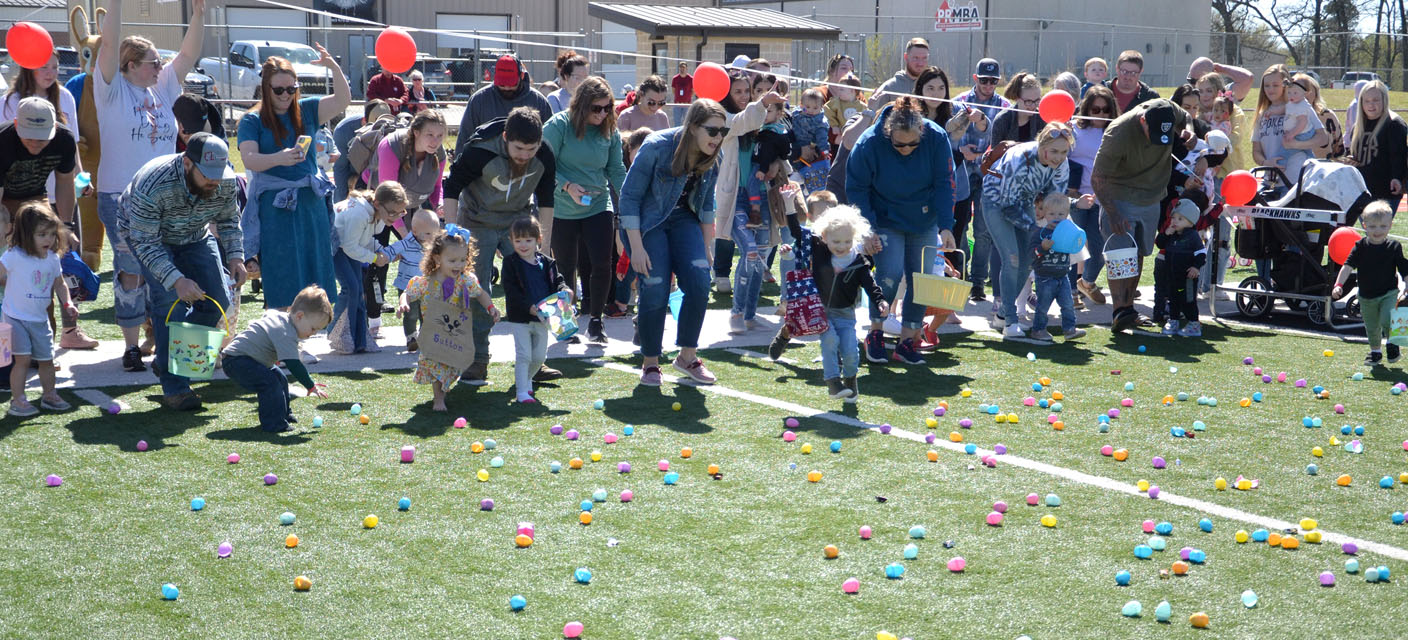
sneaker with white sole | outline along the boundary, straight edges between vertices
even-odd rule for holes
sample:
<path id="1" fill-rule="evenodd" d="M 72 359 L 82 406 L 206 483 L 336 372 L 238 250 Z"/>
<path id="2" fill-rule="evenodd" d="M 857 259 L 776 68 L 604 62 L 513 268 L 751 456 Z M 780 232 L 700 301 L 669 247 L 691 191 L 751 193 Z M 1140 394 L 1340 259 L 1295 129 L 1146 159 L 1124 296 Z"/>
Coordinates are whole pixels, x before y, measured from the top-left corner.
<path id="1" fill-rule="evenodd" d="M 728 277 L 715 277 L 714 282 L 714 289 L 717 293 L 724 294 L 728 294 L 732 292 L 731 281 Z"/>
<path id="2" fill-rule="evenodd" d="M 7 411 L 7 415 L 18 417 L 31 417 L 39 414 L 39 409 L 27 402 L 22 404 L 18 404 L 12 401 Z"/>
<path id="3" fill-rule="evenodd" d="M 317 364 L 320 360 L 318 357 L 304 350 L 300 350 L 300 357 L 301 361 L 305 364 Z"/>
<path id="4" fill-rule="evenodd" d="M 701 359 L 696 358 L 692 363 L 685 365 L 678 358 L 673 361 L 673 367 L 678 371 L 687 375 L 696 382 L 705 385 L 711 385 L 715 383 L 717 379 L 704 365 Z"/>
<path id="5" fill-rule="evenodd" d="M 640 376 L 639 385 L 658 387 L 661 385 L 663 376 L 660 367 L 651 365 L 642 369 Z"/>
<path id="6" fill-rule="evenodd" d="M 897 343 L 893 353 L 893 358 L 897 361 L 907 364 L 914 365 L 922 365 L 926 362 L 917 350 L 913 339 L 903 339 Z"/>
<path id="7" fill-rule="evenodd" d="M 884 344 L 883 333 L 880 331 L 870 331 L 865 338 L 865 344 L 864 355 L 869 362 L 880 364 L 885 363 L 889 361 L 889 355 Z"/>
<path id="8" fill-rule="evenodd" d="M 1002 331 L 1005 327 L 1005 320 L 998 314 L 994 313 L 989 320 L 989 324 L 990 328 L 996 331 Z"/>
<path id="9" fill-rule="evenodd" d="M 1400 358 L 1400 347 L 1396 344 L 1390 343 L 1386 345 L 1386 359 L 1388 363 L 1396 363 Z"/>
<path id="10" fill-rule="evenodd" d="M 1200 322 L 1195 320 L 1187 323 L 1179 333 L 1180 336 L 1187 337 L 1202 337 L 1201 325 Z"/>
<path id="11" fill-rule="evenodd" d="M 851 396 L 851 391 L 843 382 L 839 377 L 825 379 L 829 396 L 833 399 L 844 399 Z"/>
<path id="12" fill-rule="evenodd" d="M 1073 328 L 1070 330 L 1065 332 L 1064 336 L 1067 341 L 1077 339 L 1085 336 L 1088 332 L 1084 329 L 1080 328 Z"/>
<path id="13" fill-rule="evenodd" d="M 747 332 L 747 326 L 742 316 L 737 314 L 732 314 L 729 318 L 729 334 L 734 335 L 739 335 Z"/>
<path id="14" fill-rule="evenodd" d="M 1020 324 L 1014 324 L 1005 327 L 1003 331 L 1003 338 L 1015 338 L 1026 337 L 1025 331 L 1021 328 Z"/>
<path id="15" fill-rule="evenodd" d="M 1040 329 L 1038 330 L 1033 330 L 1030 335 L 1030 339 L 1046 342 L 1054 341 L 1052 336 L 1046 329 Z"/>
<path id="16" fill-rule="evenodd" d="M 62 412 L 71 410 L 73 405 L 56 396 L 54 400 L 51 400 L 46 397 L 41 397 L 40 406 L 45 410 Z"/>
<path id="17" fill-rule="evenodd" d="M 1168 320 L 1164 325 L 1162 332 L 1164 335 L 1171 336 L 1178 335 L 1180 332 L 1180 324 L 1178 320 Z"/>

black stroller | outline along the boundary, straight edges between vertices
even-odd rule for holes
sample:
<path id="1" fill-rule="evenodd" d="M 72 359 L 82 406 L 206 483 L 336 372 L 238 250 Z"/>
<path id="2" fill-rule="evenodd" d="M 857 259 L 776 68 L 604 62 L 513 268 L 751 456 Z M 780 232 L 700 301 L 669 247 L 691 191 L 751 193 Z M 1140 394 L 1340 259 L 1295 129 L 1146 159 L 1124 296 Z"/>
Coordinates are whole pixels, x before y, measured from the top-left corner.
<path id="1" fill-rule="evenodd" d="M 1372 199 L 1357 168 L 1338 163 L 1312 159 L 1302 167 L 1299 181 L 1293 184 L 1277 167 L 1258 167 L 1252 171 L 1262 185 L 1254 201 L 1246 206 L 1224 208 L 1223 218 L 1239 220 L 1235 234 L 1235 252 L 1242 257 L 1266 262 L 1270 266 L 1260 275 L 1248 277 L 1236 286 L 1217 285 L 1216 290 L 1234 294 L 1238 312 L 1250 319 L 1268 318 L 1279 300 L 1291 313 L 1304 314 L 1314 324 L 1341 330 L 1361 326 L 1357 297 L 1351 295 L 1335 302 L 1329 297 L 1340 265 L 1328 260 L 1326 250 L 1331 232 L 1337 227 L 1353 225 Z M 1225 261 L 1227 240 L 1218 226 L 1212 246 L 1211 262 Z M 1210 305 L 1216 318 L 1216 303 Z"/>

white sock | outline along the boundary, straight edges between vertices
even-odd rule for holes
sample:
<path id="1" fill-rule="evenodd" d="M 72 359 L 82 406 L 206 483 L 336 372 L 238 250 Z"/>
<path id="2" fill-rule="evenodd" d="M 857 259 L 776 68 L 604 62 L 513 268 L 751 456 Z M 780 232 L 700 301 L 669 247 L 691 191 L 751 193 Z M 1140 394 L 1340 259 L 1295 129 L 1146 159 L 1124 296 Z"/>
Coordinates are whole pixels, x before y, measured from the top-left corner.
<path id="1" fill-rule="evenodd" d="M 530 400 L 534 400 L 533 396 L 529 393 L 525 392 L 519 392 L 517 395 L 517 402 L 522 403 Z"/>

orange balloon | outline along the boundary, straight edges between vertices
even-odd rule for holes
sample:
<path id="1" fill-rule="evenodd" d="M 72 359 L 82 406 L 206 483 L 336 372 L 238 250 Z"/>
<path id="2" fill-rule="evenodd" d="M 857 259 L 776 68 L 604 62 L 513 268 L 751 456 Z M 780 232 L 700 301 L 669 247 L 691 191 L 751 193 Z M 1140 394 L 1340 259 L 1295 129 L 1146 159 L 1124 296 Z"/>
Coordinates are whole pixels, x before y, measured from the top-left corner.
<path id="1" fill-rule="evenodd" d="M 1227 204 L 1233 206 L 1243 206 L 1250 202 L 1255 197 L 1258 187 L 1258 181 L 1251 173 L 1245 170 L 1240 170 L 1230 173 L 1222 182 L 1222 195 Z"/>
<path id="2" fill-rule="evenodd" d="M 385 29 L 377 38 L 375 44 L 375 54 L 381 67 L 388 72 L 397 74 L 409 71 L 414 65 L 416 58 L 417 51 L 415 42 L 411 35 L 403 29 L 393 26 Z"/>
<path id="3" fill-rule="evenodd" d="M 1048 123 L 1057 122 L 1067 122 L 1073 117 L 1076 105 L 1074 98 L 1063 90 L 1053 90 L 1042 97 L 1039 103 L 1038 111 L 1041 119 Z"/>
<path id="4" fill-rule="evenodd" d="M 699 97 L 719 101 L 728 95 L 731 84 L 731 80 L 722 66 L 712 62 L 706 62 L 699 65 L 694 73 L 693 86 L 695 94 Z"/>
<path id="5" fill-rule="evenodd" d="M 1354 228 L 1345 226 L 1335 229 L 1330 236 L 1328 247 L 1331 260 L 1338 264 L 1343 264 L 1348 257 L 1353 247 L 1362 237 Z"/>
<path id="6" fill-rule="evenodd" d="M 37 69 L 47 64 L 54 54 L 54 44 L 51 36 L 45 28 L 33 22 L 18 22 L 9 28 L 6 37 L 5 44 L 12 59 L 24 69 Z"/>

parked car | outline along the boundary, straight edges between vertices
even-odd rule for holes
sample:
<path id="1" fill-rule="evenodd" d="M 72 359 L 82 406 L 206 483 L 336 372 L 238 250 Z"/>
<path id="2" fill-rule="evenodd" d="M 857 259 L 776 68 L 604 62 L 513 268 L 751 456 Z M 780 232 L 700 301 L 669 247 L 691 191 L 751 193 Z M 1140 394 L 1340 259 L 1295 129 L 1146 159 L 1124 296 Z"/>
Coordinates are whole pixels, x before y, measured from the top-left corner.
<path id="1" fill-rule="evenodd" d="M 1372 72 L 1357 72 L 1351 71 L 1345 73 L 1336 84 L 1336 88 L 1353 88 L 1354 84 L 1360 80 L 1371 81 L 1381 80 L 1380 76 L 1376 73 Z"/>
<path id="2" fill-rule="evenodd" d="M 321 56 L 311 47 L 303 44 L 291 42 L 255 40 L 241 40 L 232 43 L 228 57 L 223 59 L 212 57 L 202 58 L 197 67 L 203 73 L 213 78 L 220 95 L 230 99 L 249 100 L 258 100 L 261 84 L 260 69 L 264 61 L 273 56 L 287 59 L 293 65 L 303 96 L 326 95 L 332 92 L 332 77 L 330 69 L 314 64 Z"/>
<path id="3" fill-rule="evenodd" d="M 425 79 L 425 84 L 442 100 L 448 99 L 461 94 L 467 95 L 466 87 L 456 87 L 449 83 L 454 82 L 454 74 L 453 67 L 461 61 L 419 56 L 411 69 L 421 71 Z M 365 77 L 367 82 L 381 71 L 380 65 L 374 56 L 368 56 L 367 60 Z M 409 71 L 398 75 L 409 85 Z"/>
<path id="4" fill-rule="evenodd" d="M 183 81 L 183 92 L 209 99 L 218 99 L 220 95 L 213 77 L 204 73 L 197 64 L 192 70 L 187 73 Z M 170 64 L 171 60 L 176 56 L 177 52 L 172 50 L 158 49 L 158 53 L 164 64 Z"/>

